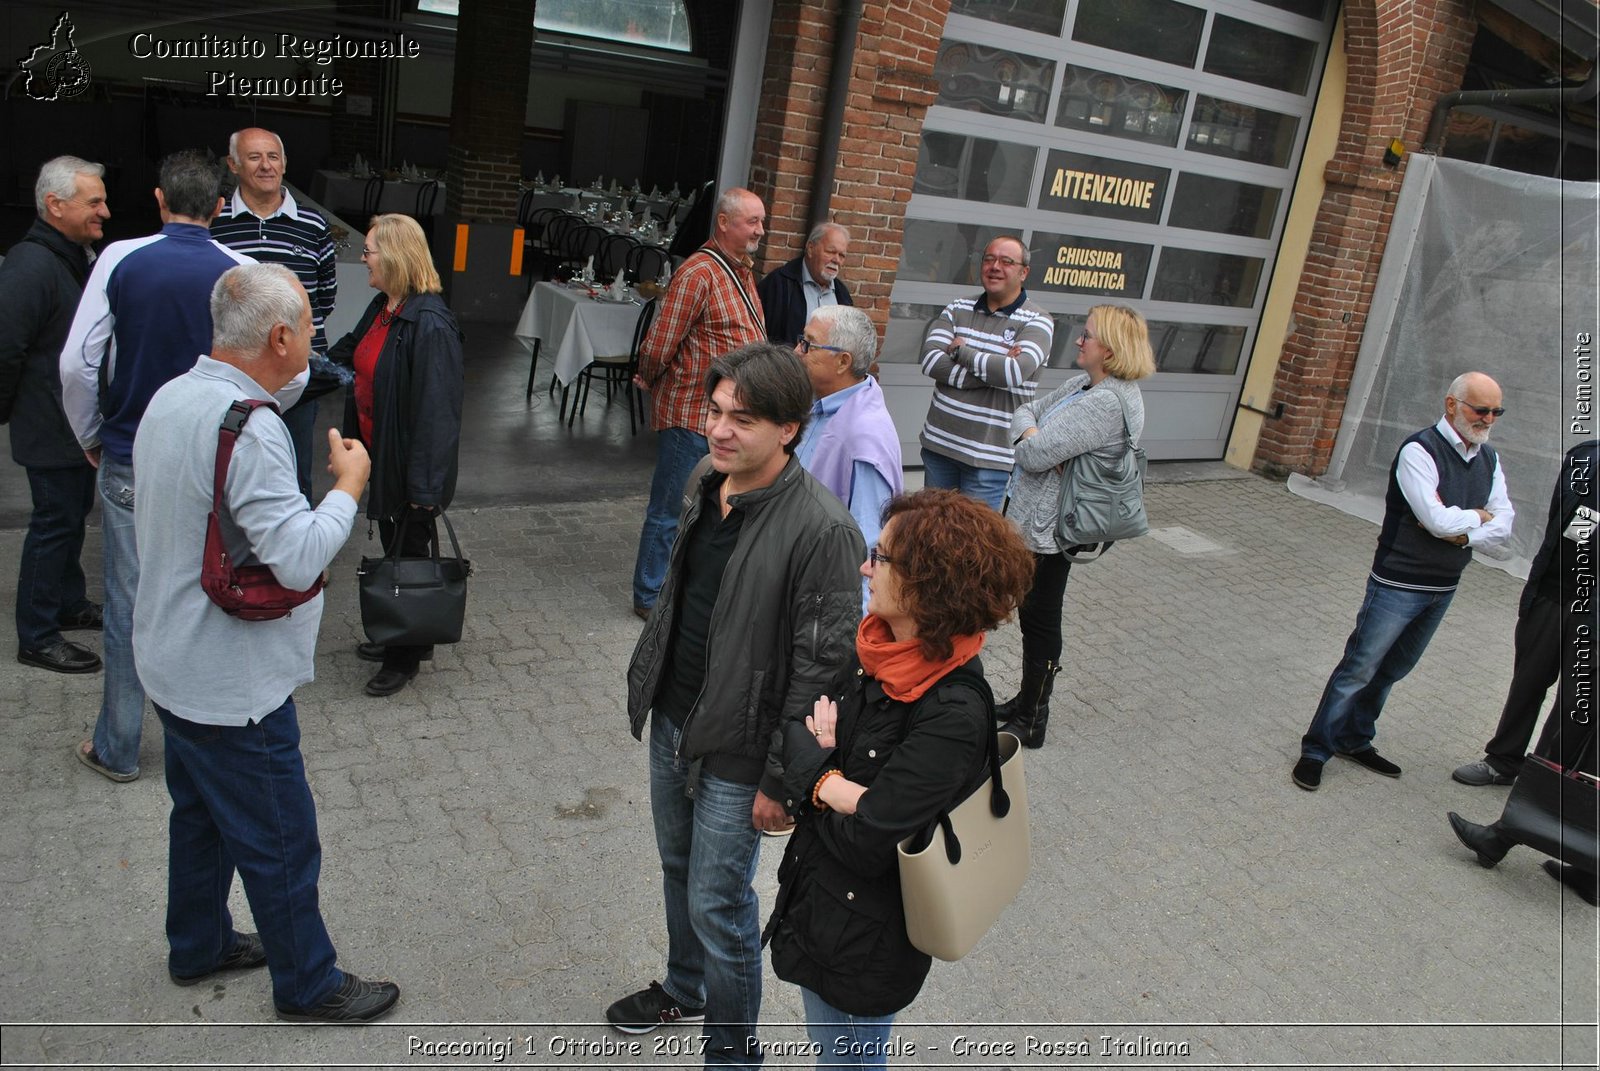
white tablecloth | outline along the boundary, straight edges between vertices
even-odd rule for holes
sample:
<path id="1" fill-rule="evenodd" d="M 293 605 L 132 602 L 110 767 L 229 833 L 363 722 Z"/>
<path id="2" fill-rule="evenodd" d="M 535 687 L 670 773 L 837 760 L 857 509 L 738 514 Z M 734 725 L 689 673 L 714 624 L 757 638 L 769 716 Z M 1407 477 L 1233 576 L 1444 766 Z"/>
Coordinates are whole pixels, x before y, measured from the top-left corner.
<path id="1" fill-rule="evenodd" d="M 541 343 L 541 356 L 552 358 L 556 379 L 564 385 L 569 383 L 598 356 L 623 356 L 629 353 L 641 306 L 630 303 L 612 303 L 590 298 L 585 290 L 575 290 L 556 283 L 540 282 L 533 287 L 514 332 L 515 338 L 531 346 L 536 339 Z"/>

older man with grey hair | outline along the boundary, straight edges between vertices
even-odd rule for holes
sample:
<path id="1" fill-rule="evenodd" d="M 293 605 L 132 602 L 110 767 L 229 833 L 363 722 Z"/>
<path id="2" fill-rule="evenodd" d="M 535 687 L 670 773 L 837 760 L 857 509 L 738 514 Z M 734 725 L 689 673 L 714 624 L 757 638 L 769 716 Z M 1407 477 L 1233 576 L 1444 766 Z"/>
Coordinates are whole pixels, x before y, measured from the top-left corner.
<path id="1" fill-rule="evenodd" d="M 91 243 L 103 237 L 103 223 L 109 217 L 102 165 L 73 156 L 58 156 L 42 165 L 35 187 L 37 217 L 0 266 L 0 423 L 9 423 L 12 459 L 26 469 L 33 507 L 21 553 L 15 612 L 19 662 L 63 674 L 99 671 L 103 662 L 94 652 L 61 636 L 64 630 L 101 628 L 103 609 L 88 599 L 80 556 L 95 490 L 95 470 L 83 453 L 63 410 L 58 362 L 95 255 Z"/>
<path id="2" fill-rule="evenodd" d="M 213 603 L 199 582 L 222 425 L 238 431 L 218 509 L 221 533 L 234 562 L 265 565 L 281 585 L 301 592 L 313 586 L 348 538 L 371 466 L 359 441 L 328 432 L 334 487 L 313 510 L 298 489 L 293 446 L 276 406 L 291 405 L 302 388 L 315 329 L 311 303 L 293 273 L 279 265 L 249 265 L 227 270 L 214 284 L 209 305 L 213 328 L 210 353 L 154 393 L 133 440 L 135 466 L 140 475 L 134 513 L 142 566 L 133 616 L 136 668 L 164 729 L 166 783 L 171 799 L 167 919 L 169 976 L 185 987 L 226 972 L 268 966 L 277 1015 L 290 1021 L 365 1022 L 385 1014 L 398 1000 L 398 986 L 341 972 L 318 906 L 320 855 L 314 803 L 306 780 L 293 690 L 314 678 L 314 652 L 324 601 L 320 593 L 276 620 L 244 620 Z M 227 903 L 236 867 L 260 934 L 237 933 Z M 239 402 L 262 404 L 241 414 Z"/>
<path id="3" fill-rule="evenodd" d="M 845 503 L 869 547 L 875 545 L 881 526 L 882 509 L 889 499 L 903 491 L 902 455 L 898 433 L 887 409 L 881 387 L 869 373 L 876 353 L 877 333 L 866 312 L 850 306 L 826 306 L 812 314 L 795 344 L 807 371 L 816 399 L 795 455 L 804 468 Z"/>
<path id="4" fill-rule="evenodd" d="M 1291 771 L 1291 781 L 1306 792 L 1319 789 L 1325 763 L 1336 754 L 1379 775 L 1398 779 L 1403 769 L 1375 749 L 1376 724 L 1391 689 L 1415 667 L 1447 610 L 1474 549 L 1499 555 L 1511 533 L 1514 515 L 1499 457 L 1487 440 L 1504 411 L 1501 386 L 1481 372 L 1458 375 L 1448 389 L 1441 419 L 1404 439 L 1389 473 L 1385 513 L 1363 600 L 1342 657 L 1330 677 L 1302 742 L 1301 756 Z"/>
<path id="5" fill-rule="evenodd" d="M 836 305 L 853 306 L 853 301 L 848 290 L 838 276 L 849 250 L 850 232 L 838 224 L 824 222 L 813 227 L 806 240 L 803 255 L 792 260 L 765 276 L 758 287 L 764 311 L 767 334 L 770 341 L 786 345 L 794 343 L 808 319 L 820 308 Z"/>

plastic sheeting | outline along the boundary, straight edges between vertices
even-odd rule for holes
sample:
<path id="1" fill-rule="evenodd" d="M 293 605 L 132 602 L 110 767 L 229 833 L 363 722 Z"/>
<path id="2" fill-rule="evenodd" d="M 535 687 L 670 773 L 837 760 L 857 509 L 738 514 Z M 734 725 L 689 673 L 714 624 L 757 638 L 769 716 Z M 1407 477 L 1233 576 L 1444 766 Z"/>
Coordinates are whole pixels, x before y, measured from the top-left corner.
<path id="1" fill-rule="evenodd" d="M 1517 515 L 1507 561 L 1478 560 L 1523 575 L 1541 537 L 1562 453 L 1577 442 L 1595 436 L 1596 421 L 1582 418 L 1594 385 L 1593 349 L 1600 312 L 1600 237 L 1597 233 L 1600 186 L 1536 176 L 1420 154 L 1410 157 L 1329 471 L 1317 480 L 1291 476 L 1290 490 L 1358 516 L 1381 520 L 1389 470 L 1401 442 L 1413 432 L 1440 419 L 1449 382 L 1465 371 L 1486 372 L 1502 385 L 1506 414 L 1497 421 L 1490 442 L 1498 450 Z"/>

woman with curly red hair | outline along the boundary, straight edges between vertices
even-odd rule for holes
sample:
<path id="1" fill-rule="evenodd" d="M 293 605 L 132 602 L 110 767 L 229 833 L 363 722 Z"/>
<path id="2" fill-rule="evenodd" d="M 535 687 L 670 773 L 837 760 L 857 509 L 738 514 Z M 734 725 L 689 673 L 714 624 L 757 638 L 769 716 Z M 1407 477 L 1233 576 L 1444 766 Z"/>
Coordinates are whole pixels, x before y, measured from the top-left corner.
<path id="1" fill-rule="evenodd" d="M 979 786 L 987 775 L 987 742 L 993 730 L 993 700 L 978 657 L 986 633 L 1010 617 L 1031 584 L 1034 558 L 1012 524 L 990 508 L 951 490 L 926 490 L 894 499 L 885 507 L 883 531 L 862 567 L 869 593 L 867 612 L 858 630 L 857 653 L 806 719 L 785 726 L 785 790 L 798 804 L 797 825 L 779 870 L 780 890 L 767 931 L 777 977 L 801 986 L 810 1038 L 819 1046 L 819 1066 L 882 1067 L 893 1016 L 915 999 L 932 961 L 911 945 L 906 932 L 896 855 L 899 842 L 921 831 Z"/>

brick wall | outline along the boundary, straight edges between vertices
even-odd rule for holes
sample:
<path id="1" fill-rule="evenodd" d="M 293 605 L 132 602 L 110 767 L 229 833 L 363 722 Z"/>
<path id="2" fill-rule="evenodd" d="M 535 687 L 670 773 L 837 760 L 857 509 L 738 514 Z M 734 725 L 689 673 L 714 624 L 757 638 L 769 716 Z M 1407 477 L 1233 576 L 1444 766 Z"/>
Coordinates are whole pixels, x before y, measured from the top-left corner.
<path id="1" fill-rule="evenodd" d="M 519 0 L 474 0 L 461 6 L 457 30 L 446 185 L 446 213 L 457 220 L 513 222 L 519 196 L 521 144 L 526 120 L 529 62 L 532 39 L 533 5 Z"/>
<path id="2" fill-rule="evenodd" d="M 1274 385 L 1274 400 L 1283 404 L 1283 417 L 1264 424 L 1253 467 L 1275 477 L 1294 471 L 1316 476 L 1327 469 L 1343 412 L 1404 169 L 1382 164 L 1385 145 L 1397 136 L 1411 149 L 1420 145 L 1437 98 L 1460 87 L 1476 25 L 1466 0 L 1346 0 L 1346 45 L 1350 70 L 1338 148 L 1323 172 L 1327 186 L 1318 213 Z"/>
<path id="3" fill-rule="evenodd" d="M 851 253 L 842 274 L 858 305 L 866 308 L 881 331 L 886 324 L 889 296 L 900 255 L 905 208 L 910 198 L 924 116 L 938 91 L 932 72 L 950 0 L 867 0 L 863 6 L 847 94 L 829 217 L 852 231 Z M 768 206 L 769 224 L 762 268 L 767 271 L 796 255 L 803 243 L 812 197 L 813 171 L 822 128 L 841 0 L 775 0 L 751 172 L 752 188 Z"/>

